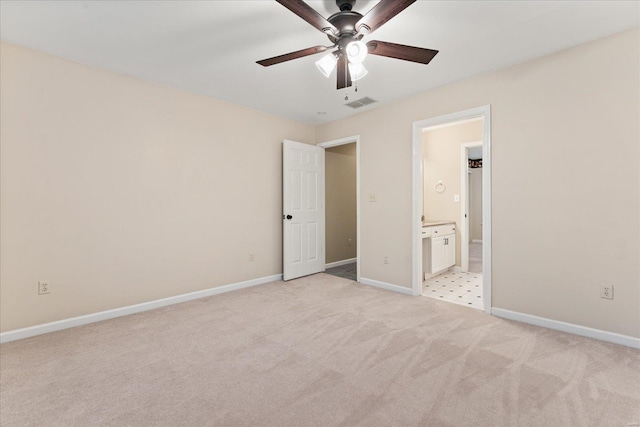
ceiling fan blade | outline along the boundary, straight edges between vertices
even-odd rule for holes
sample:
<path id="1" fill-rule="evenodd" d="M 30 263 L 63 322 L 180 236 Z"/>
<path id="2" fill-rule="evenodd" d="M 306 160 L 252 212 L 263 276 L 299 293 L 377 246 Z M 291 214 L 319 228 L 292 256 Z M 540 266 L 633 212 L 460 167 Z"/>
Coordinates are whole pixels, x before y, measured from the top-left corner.
<path id="1" fill-rule="evenodd" d="M 339 55 L 337 64 L 336 69 L 337 67 L 337 89 L 340 89 L 352 86 L 351 76 L 347 68 L 348 60 L 347 62 L 346 56 L 342 54 L 343 55 Z"/>
<path id="2" fill-rule="evenodd" d="M 357 22 L 355 27 L 359 34 L 366 32 L 366 34 L 370 34 L 416 1 L 417 0 L 382 0 Z"/>
<path id="3" fill-rule="evenodd" d="M 276 1 L 319 30 L 327 34 L 338 35 L 339 31 L 337 28 L 302 0 L 276 0 Z"/>
<path id="4" fill-rule="evenodd" d="M 409 61 L 425 64 L 428 64 L 439 51 L 435 50 L 409 46 L 381 41 L 370 41 L 367 44 L 369 54 L 382 56 Z"/>
<path id="5" fill-rule="evenodd" d="M 309 48 L 289 53 L 266 59 L 258 61 L 256 62 L 265 67 L 277 64 L 291 60 L 315 54 L 326 51 L 329 47 L 321 46 L 317 46 Z"/>

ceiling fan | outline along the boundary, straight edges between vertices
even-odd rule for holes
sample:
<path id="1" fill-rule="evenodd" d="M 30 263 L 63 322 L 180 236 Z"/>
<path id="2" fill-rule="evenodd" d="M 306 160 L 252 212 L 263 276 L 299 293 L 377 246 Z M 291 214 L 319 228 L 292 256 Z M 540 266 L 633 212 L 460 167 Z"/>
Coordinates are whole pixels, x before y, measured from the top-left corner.
<path id="1" fill-rule="evenodd" d="M 334 45 L 328 46 L 316 46 L 258 61 L 256 62 L 265 67 L 323 52 L 337 48 L 315 63 L 319 70 L 328 78 L 335 67 L 337 70 L 337 89 L 348 87 L 368 73 L 362 62 L 367 54 L 371 54 L 420 63 L 428 64 L 439 51 L 374 40 L 365 43 L 360 40 L 370 34 L 417 0 L 382 0 L 364 15 L 352 10 L 356 0 L 335 0 L 340 11 L 326 19 L 302 0 L 276 0 L 276 1 L 325 34 Z"/>

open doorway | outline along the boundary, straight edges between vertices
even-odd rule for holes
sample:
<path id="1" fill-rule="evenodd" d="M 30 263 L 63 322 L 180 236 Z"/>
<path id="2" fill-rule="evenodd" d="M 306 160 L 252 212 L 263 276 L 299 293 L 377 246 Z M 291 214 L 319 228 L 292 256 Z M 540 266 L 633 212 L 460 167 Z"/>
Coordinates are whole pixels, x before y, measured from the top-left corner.
<path id="1" fill-rule="evenodd" d="M 482 273 L 482 211 L 483 207 L 482 200 L 482 141 L 461 145 L 461 216 L 462 220 L 461 235 L 461 268 L 462 272 Z"/>
<path id="2" fill-rule="evenodd" d="M 326 142 L 317 145 L 325 149 L 325 273 L 360 282 L 359 255 L 359 244 L 360 240 L 359 221 L 359 136 L 355 136 Z"/>
<path id="3" fill-rule="evenodd" d="M 423 269 L 425 277 L 422 295 L 471 308 L 484 309 L 483 302 L 481 267 L 475 272 L 469 272 L 470 248 L 475 249 L 469 242 L 471 198 L 469 172 L 469 153 L 474 154 L 474 149 L 482 150 L 483 119 L 479 117 L 424 128 L 422 132 L 423 144 L 423 175 L 424 173 L 422 234 L 423 240 Z"/>
<path id="4" fill-rule="evenodd" d="M 424 281 L 440 276 L 444 281 L 439 286 L 456 281 L 456 289 L 446 290 L 452 294 L 475 279 L 478 302 L 475 306 L 490 314 L 491 308 L 491 232 L 490 151 L 490 106 L 478 108 L 416 122 L 413 126 L 413 156 L 412 265 L 412 287 L 414 295 L 422 295 Z M 470 249 L 470 237 L 469 208 L 473 205 L 468 169 L 469 152 L 478 146 L 482 148 L 482 180 L 481 184 L 482 214 L 480 222 L 482 242 L 480 262 L 481 273 L 475 273 L 475 277 L 466 277 L 474 272 L 469 272 Z M 469 126 L 474 123 L 481 125 L 479 133 L 465 136 L 467 141 L 458 139 L 456 145 L 445 146 L 450 165 L 443 164 L 438 166 L 438 159 L 424 159 L 424 133 L 429 130 L 434 131 L 465 123 Z M 474 290 L 465 288 L 465 295 L 470 295 Z M 464 165 L 461 161 L 461 147 L 465 157 Z M 437 146 L 432 145 L 432 154 L 438 151 Z M 452 275 L 445 278 L 443 274 Z"/>

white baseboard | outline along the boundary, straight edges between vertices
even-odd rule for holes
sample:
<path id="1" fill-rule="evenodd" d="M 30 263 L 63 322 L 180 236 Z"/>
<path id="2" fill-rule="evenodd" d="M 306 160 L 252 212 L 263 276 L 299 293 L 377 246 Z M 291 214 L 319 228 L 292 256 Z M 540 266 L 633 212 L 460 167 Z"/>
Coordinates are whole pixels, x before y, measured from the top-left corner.
<path id="1" fill-rule="evenodd" d="M 490 314 L 503 318 L 543 327 L 564 332 L 608 342 L 633 348 L 640 349 L 640 338 L 636 338 L 629 336 L 601 330 L 564 322 L 508 310 L 492 307 Z"/>
<path id="2" fill-rule="evenodd" d="M 282 279 L 282 275 L 278 274 L 217 287 L 138 304 L 123 307 L 76 317 L 66 319 L 20 329 L 0 333 L 0 343 L 4 343 L 52 332 L 128 315 L 206 297 L 254 286 L 268 283 Z"/>
<path id="3" fill-rule="evenodd" d="M 328 263 L 325 266 L 326 269 L 345 265 L 357 262 L 357 258 L 349 258 L 351 259 L 347 259 L 339 261 Z"/>
<path id="4" fill-rule="evenodd" d="M 463 271 L 462 270 L 460 266 L 452 266 L 436 272 L 434 273 L 430 273 L 424 272 L 423 277 L 423 281 L 425 281 L 433 278 L 448 272 L 452 272 L 455 273 Z"/>
<path id="5" fill-rule="evenodd" d="M 470 242 L 475 243 L 481 243 L 484 241 L 482 240 L 476 239 L 472 239 L 472 241 Z"/>
<path id="6" fill-rule="evenodd" d="M 413 295 L 413 289 L 388 283 L 366 278 L 360 277 L 360 283 L 383 289 L 392 291 L 408 295 Z"/>

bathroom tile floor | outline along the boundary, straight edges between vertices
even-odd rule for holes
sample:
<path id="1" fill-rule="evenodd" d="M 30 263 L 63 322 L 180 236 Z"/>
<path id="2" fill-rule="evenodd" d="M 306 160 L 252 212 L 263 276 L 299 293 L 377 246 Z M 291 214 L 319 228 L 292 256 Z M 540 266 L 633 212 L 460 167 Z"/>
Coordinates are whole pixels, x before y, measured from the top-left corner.
<path id="1" fill-rule="evenodd" d="M 482 285 L 482 273 L 466 272 L 457 273 L 449 272 L 445 272 L 428 280 L 423 283 L 423 296 L 441 300 L 477 309 L 483 310 Z"/>

